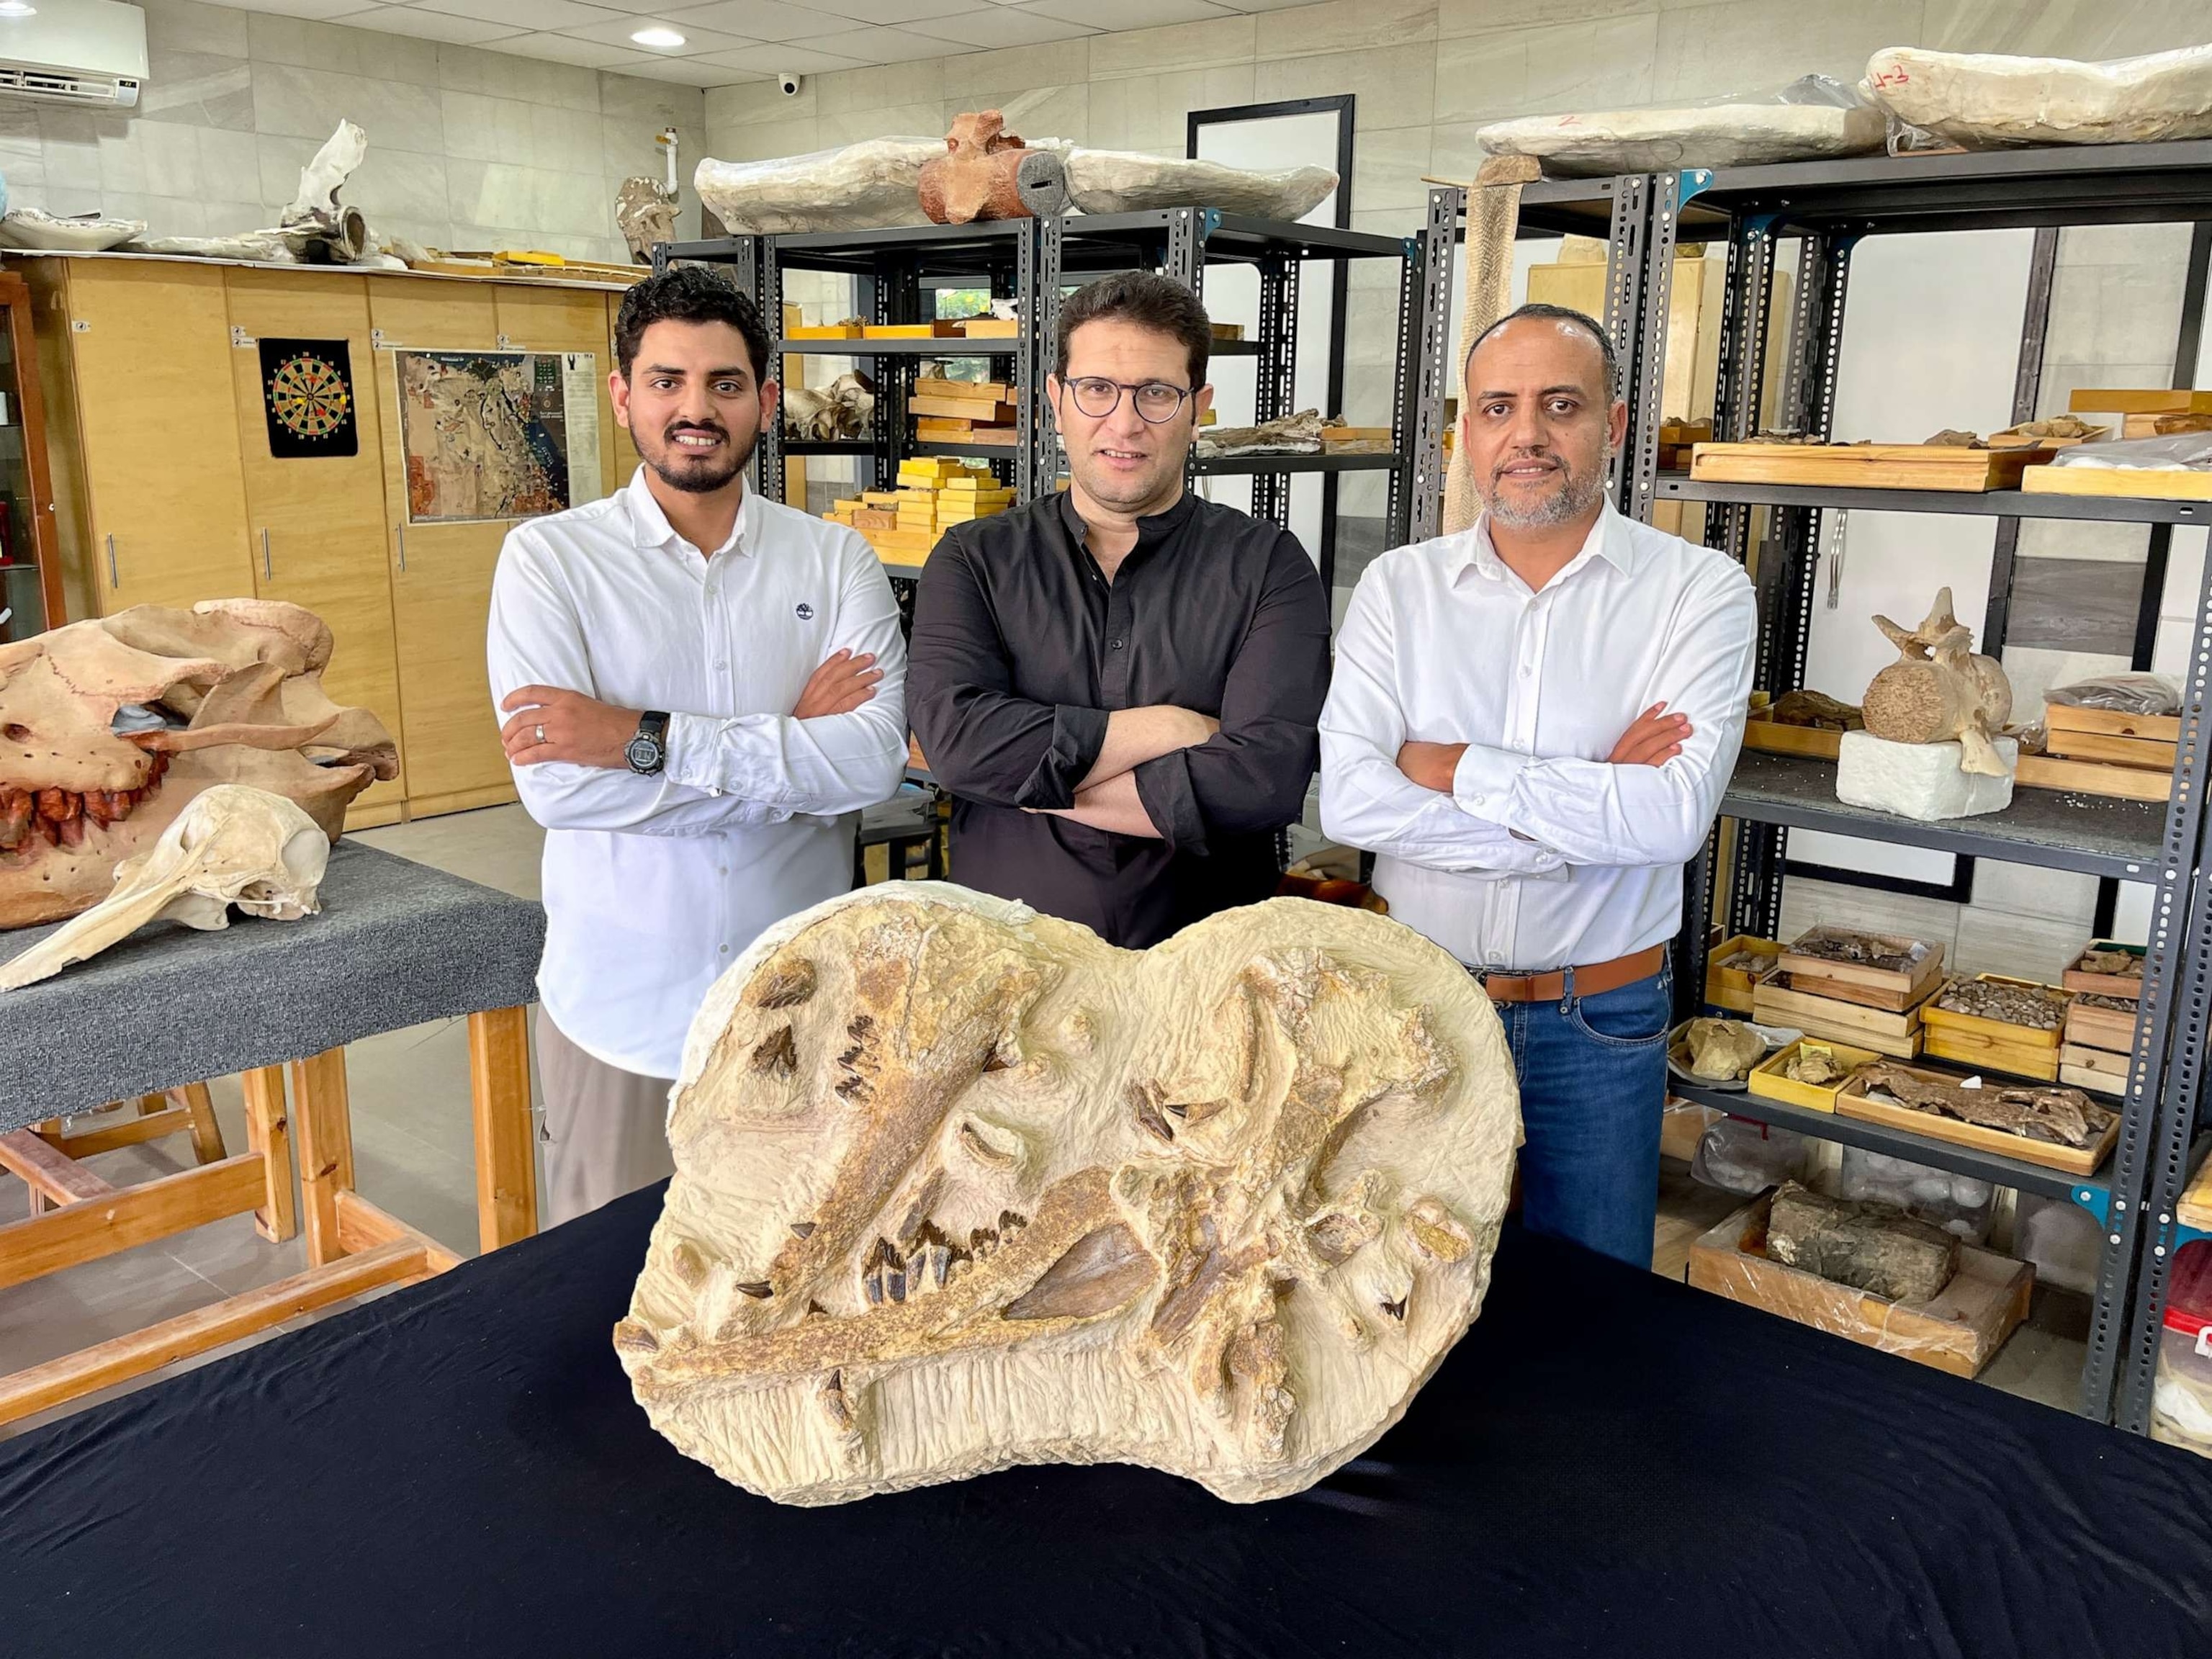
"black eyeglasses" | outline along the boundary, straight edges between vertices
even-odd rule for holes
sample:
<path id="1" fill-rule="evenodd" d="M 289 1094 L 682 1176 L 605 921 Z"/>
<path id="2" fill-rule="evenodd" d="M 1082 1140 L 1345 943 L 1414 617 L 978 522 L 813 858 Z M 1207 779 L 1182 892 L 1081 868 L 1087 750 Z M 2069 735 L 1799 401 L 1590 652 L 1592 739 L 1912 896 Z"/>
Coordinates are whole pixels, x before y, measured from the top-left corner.
<path id="1" fill-rule="evenodd" d="M 1146 423 L 1159 424 L 1173 420 L 1193 392 L 1158 380 L 1133 385 L 1101 377 L 1081 377 L 1066 381 L 1077 410 L 1088 418 L 1104 419 L 1115 412 L 1125 392 L 1131 394 L 1136 411 Z"/>

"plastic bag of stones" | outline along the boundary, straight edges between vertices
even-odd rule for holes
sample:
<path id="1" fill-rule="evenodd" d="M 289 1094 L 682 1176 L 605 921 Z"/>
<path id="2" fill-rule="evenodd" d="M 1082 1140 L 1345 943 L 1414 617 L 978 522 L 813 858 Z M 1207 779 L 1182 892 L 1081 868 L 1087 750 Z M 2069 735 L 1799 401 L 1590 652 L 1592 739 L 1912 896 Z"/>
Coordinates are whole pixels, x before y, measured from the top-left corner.
<path id="1" fill-rule="evenodd" d="M 1847 1145 L 1842 1148 L 1836 1195 L 1849 1200 L 1874 1200 L 1893 1205 L 1911 1216 L 1952 1232 L 1968 1243 L 1980 1245 L 1988 1240 L 1995 1214 L 1998 1189 L 1991 1183 Z"/>
<path id="2" fill-rule="evenodd" d="M 1754 1196 L 1786 1180 L 1799 1178 L 1806 1168 L 1809 1149 L 1806 1138 L 1794 1132 L 1735 1118 L 1724 1118 L 1707 1129 L 1700 1139 L 1690 1169 L 1692 1178 L 1704 1184 L 1747 1197 Z"/>

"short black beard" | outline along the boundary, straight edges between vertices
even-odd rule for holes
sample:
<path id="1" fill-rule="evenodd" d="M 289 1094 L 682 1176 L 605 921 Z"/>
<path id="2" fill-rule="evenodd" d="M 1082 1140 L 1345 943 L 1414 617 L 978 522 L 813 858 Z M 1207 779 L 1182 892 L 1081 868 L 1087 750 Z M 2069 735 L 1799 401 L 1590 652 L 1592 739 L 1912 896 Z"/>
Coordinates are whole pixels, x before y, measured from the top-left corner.
<path id="1" fill-rule="evenodd" d="M 649 457 L 645 458 L 657 477 L 669 486 L 682 492 L 705 495 L 719 492 L 740 475 L 750 464 L 757 443 L 757 435 L 740 451 L 733 451 L 733 460 L 727 469 L 716 473 L 687 472 L 680 474 L 672 471 L 662 460 Z M 664 434 L 664 454 L 676 453 L 672 439 Z M 726 431 L 721 434 L 727 440 Z"/>

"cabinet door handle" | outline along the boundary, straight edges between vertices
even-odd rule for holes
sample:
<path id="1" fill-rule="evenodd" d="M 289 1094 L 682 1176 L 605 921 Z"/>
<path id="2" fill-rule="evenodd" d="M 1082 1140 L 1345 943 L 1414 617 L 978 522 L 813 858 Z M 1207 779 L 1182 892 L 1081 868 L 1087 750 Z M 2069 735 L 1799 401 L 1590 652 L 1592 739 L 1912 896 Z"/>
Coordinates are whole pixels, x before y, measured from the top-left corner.
<path id="1" fill-rule="evenodd" d="M 269 530 L 264 526 L 260 532 L 260 539 L 264 581 L 273 578 L 271 566 Z"/>
<path id="2" fill-rule="evenodd" d="M 404 574 L 407 568 L 407 564 L 404 538 L 404 524 L 396 526 L 398 557 L 398 569 Z"/>
<path id="3" fill-rule="evenodd" d="M 119 576 L 117 566 L 115 539 L 112 533 L 105 538 L 106 552 L 110 570 L 111 587 L 119 591 Z"/>

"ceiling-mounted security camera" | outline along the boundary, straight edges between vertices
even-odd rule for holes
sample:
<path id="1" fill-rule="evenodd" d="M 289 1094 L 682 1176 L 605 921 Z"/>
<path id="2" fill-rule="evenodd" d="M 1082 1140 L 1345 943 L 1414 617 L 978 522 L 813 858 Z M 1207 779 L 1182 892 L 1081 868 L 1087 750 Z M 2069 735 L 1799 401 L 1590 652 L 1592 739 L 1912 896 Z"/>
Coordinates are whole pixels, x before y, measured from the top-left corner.
<path id="1" fill-rule="evenodd" d="M 797 96 L 801 86 L 801 76 L 795 73 L 786 71 L 778 73 L 777 80 L 781 93 L 787 96 Z"/>

